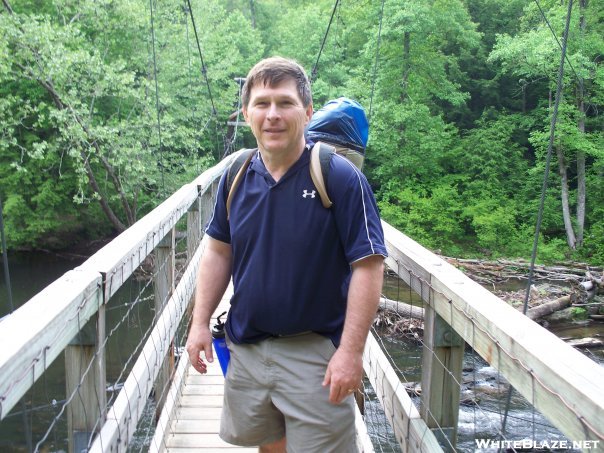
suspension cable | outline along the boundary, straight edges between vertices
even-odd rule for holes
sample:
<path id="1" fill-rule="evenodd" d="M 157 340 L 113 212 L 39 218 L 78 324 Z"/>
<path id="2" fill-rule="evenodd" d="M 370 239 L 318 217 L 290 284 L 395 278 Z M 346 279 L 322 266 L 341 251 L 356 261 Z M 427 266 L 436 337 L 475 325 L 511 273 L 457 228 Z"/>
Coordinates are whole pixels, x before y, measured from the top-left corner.
<path id="1" fill-rule="evenodd" d="M 3 213 L 3 203 L 0 195 L 0 242 L 2 250 L 4 274 L 8 296 L 8 300 L 10 309 L 10 313 L 14 313 L 14 306 L 10 274 L 4 226 Z M 31 427 L 28 420 L 26 410 L 26 405 L 24 400 L 21 400 L 20 404 L 24 430 L 26 443 L 28 452 L 33 451 L 33 442 L 31 432 Z"/>
<path id="2" fill-rule="evenodd" d="M 207 74 L 207 70 L 204 61 L 197 30 L 191 5 L 190 0 L 187 0 L 187 2 L 195 36 L 197 46 L 201 62 L 202 71 L 202 75 L 203 75 L 206 83 L 211 104 L 212 108 L 212 114 L 215 115 L 218 113 L 215 107 Z"/>
<path id="3" fill-rule="evenodd" d="M 231 144 L 230 149 L 231 147 L 230 153 L 233 149 L 237 139 L 237 135 L 240 118 L 241 108 L 241 96 L 242 86 L 244 82 L 242 78 L 236 81 L 238 85 L 237 108 L 237 115 L 235 121 L 234 131 L 232 141 L 231 139 Z"/>
<path id="4" fill-rule="evenodd" d="M 559 105 L 562 92 L 564 65 L 567 47 L 567 43 L 573 0 L 569 0 L 569 3 L 563 39 L 561 61 L 559 67 L 556 94 L 551 121 L 544 177 L 539 207 L 529 271 L 528 281 L 523 308 L 523 313 L 526 314 L 528 307 L 528 301 L 530 294 L 530 289 L 534 272 L 539 236 L 542 220 L 549 173 L 555 133 Z"/>
<path id="5" fill-rule="evenodd" d="M 538 8 L 552 35 L 556 41 L 561 50 L 563 47 L 558 38 L 549 21 L 538 0 L 534 0 Z M 567 56 L 565 56 L 566 61 L 577 79 L 582 80 L 577 74 L 575 70 Z"/>
<path id="6" fill-rule="evenodd" d="M 0 228 L 1 242 L 3 261 L 4 274 L 8 296 L 8 300 L 11 314 L 14 310 L 14 307 L 12 293 L 11 283 L 7 251 L 4 228 L 3 213 L 3 203 L 0 195 Z"/>
<path id="7" fill-rule="evenodd" d="M 569 0 L 565 26 L 561 50 L 561 59 L 559 67 L 555 100 L 550 125 L 550 131 L 543 182 L 538 212 L 533 245 L 527 285 L 523 307 L 523 315 L 527 312 L 534 271 L 540 233 L 549 174 L 555 134 L 555 128 L 557 120 L 559 104 L 562 92 L 563 79 L 568 37 L 573 0 Z M 506 405 L 501 431 L 504 433 L 511 401 L 511 397 L 513 389 L 511 386 L 507 398 Z"/>
<path id="8" fill-rule="evenodd" d="M 154 76 L 155 86 L 156 108 L 158 133 L 160 156 L 160 161 L 159 163 L 161 175 L 162 189 L 162 195 L 165 195 L 164 163 L 163 160 L 163 149 L 161 127 L 159 97 L 159 92 L 157 76 L 157 70 L 156 53 L 155 44 L 154 21 L 153 0 L 149 0 L 150 10 L 150 17 L 152 40 L 152 50 L 153 60 Z"/>
<path id="9" fill-rule="evenodd" d="M 320 48 L 316 61 L 311 73 L 310 82 L 312 83 L 315 79 L 317 73 L 319 61 L 325 44 L 327 39 L 332 22 L 340 0 L 336 0 L 332 12 L 331 17 Z"/>
<path id="10" fill-rule="evenodd" d="M 369 111 L 368 118 L 369 123 L 372 115 L 372 107 L 374 94 L 375 82 L 378 64 L 379 54 L 381 42 L 381 36 L 383 16 L 384 6 L 385 0 L 382 0 L 381 7 L 379 22 L 378 35 L 376 53 L 371 83 L 371 90 Z"/>

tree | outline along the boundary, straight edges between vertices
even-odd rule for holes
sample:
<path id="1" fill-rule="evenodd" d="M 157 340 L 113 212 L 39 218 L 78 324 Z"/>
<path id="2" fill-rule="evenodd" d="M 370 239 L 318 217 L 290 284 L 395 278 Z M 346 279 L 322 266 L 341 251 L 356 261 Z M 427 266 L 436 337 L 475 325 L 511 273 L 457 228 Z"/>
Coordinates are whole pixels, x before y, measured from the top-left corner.
<path id="1" fill-rule="evenodd" d="M 155 36 L 151 37 L 149 4 L 136 0 L 113 1 L 55 2 L 52 8 L 38 8 L 37 2 L 17 0 L 11 4 L 4 0 L 0 14 L 1 52 L 6 57 L 0 65 L 0 122 L 5 128 L 0 140 L 0 179 L 6 194 L 11 245 L 34 245 L 46 240 L 45 233 L 70 228 L 75 232 L 93 225 L 108 223 L 114 231 L 121 231 L 173 190 L 221 155 L 214 136 L 221 133 L 230 109 L 212 111 L 206 83 L 202 78 L 188 12 L 182 8 L 182 2 L 171 1 L 154 10 Z M 218 1 L 205 1 L 202 6 L 200 37 L 207 63 L 212 65 L 208 73 L 217 103 L 222 106 L 236 102 L 237 87 L 232 79 L 257 59 L 262 50 L 248 21 L 240 14 L 227 14 Z M 94 201 L 102 210 L 89 209 Z M 99 213 L 107 219 L 99 222 Z M 154 62 L 152 48 L 156 49 Z"/>
<path id="2" fill-rule="evenodd" d="M 597 4 L 588 6 L 586 1 L 580 1 L 580 11 L 575 13 L 572 27 L 568 42 L 568 58 L 564 96 L 561 100 L 560 114 L 557 126 L 555 147 L 557 159 L 562 215 L 569 249 L 575 250 L 583 245 L 586 210 L 586 183 L 589 172 L 587 167 L 603 157 L 597 145 L 601 132 L 594 121 L 598 118 L 597 107 L 601 102 L 604 87 L 599 54 L 602 48 L 602 26 L 596 18 L 602 16 L 602 7 Z M 526 86 L 537 93 L 540 100 L 533 113 L 544 119 L 552 103 L 552 95 L 555 85 L 560 49 L 545 24 L 536 20 L 540 18 L 534 7 L 527 7 L 523 30 L 515 36 L 500 35 L 489 60 L 499 63 L 502 69 L 525 81 Z M 549 121 L 541 121 L 541 129 L 531 132 L 531 143 L 543 157 L 549 131 Z M 559 37 L 567 9 L 564 5 L 554 4 L 547 12 L 551 23 L 555 25 Z M 575 220 L 570 217 L 574 204 Z"/>

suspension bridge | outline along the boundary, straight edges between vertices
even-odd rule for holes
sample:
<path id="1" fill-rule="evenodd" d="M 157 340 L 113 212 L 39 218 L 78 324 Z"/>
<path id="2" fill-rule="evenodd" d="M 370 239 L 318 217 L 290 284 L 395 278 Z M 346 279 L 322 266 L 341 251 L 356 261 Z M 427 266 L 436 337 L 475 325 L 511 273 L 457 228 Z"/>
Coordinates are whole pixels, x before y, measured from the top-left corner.
<path id="1" fill-rule="evenodd" d="M 190 451 L 256 451 L 226 444 L 217 436 L 223 378 L 216 362 L 205 376 L 193 370 L 184 351 L 199 260 L 204 248 L 202 229 L 210 216 L 219 178 L 235 156 L 231 155 L 173 194 L 167 200 L 79 266 L 65 274 L 0 322 L 0 426 L 18 418 L 23 420 L 24 447 L 1 444 L 12 451 L 120 452 L 125 451 L 181 452 Z M 421 339 L 421 394 L 410 392 L 404 374 L 394 365 L 377 332 L 371 331 L 364 351 L 364 390 L 355 419 L 359 452 L 384 451 L 382 430 L 376 433 L 375 423 L 386 426 L 389 438 L 387 451 L 422 452 L 457 451 L 461 397 L 464 390 L 463 365 L 464 352 L 469 350 L 497 372 L 497 384 L 511 385 L 533 411 L 548 421 L 546 433 L 559 432 L 561 437 L 521 439 L 505 429 L 505 422 L 490 424 L 488 431 L 473 432 L 477 448 L 521 450 L 552 447 L 588 451 L 604 451 L 604 368 L 553 335 L 458 270 L 384 222 L 389 257 L 386 265 L 422 300 L 424 333 Z M 187 1 L 212 109 L 216 113 L 190 5 Z M 485 416 L 486 409 L 475 397 L 469 403 L 477 417 Z M 58 399 L 47 388 L 58 385 L 63 388 Z M 315 75 L 329 26 L 311 75 Z M 216 313 L 229 309 L 227 296 Z M 498 418 L 505 421 L 508 411 L 500 407 Z M 151 318 L 143 322 L 139 312 L 148 310 Z M 158 131 L 161 151 L 161 126 L 158 106 Z M 379 53 L 379 35 L 371 97 Z M 111 345 L 123 354 L 113 357 Z M 381 417 L 371 416 L 377 405 Z M 156 70 L 154 36 L 153 40 L 154 74 Z M 132 282 L 142 282 L 134 292 Z M 330 23 L 338 5 L 336 0 Z"/>
<path id="2" fill-rule="evenodd" d="M 47 400 L 45 426 L 29 426 L 29 451 L 121 451 L 236 451 L 217 436 L 223 378 L 216 363 L 207 375 L 200 375 L 190 366 L 187 355 L 183 354 L 198 264 L 204 245 L 202 229 L 210 215 L 219 178 L 236 154 L 233 154 L 185 186 L 79 266 L 62 276 L 0 322 L 0 424 L 16 417 L 15 413 L 30 413 L 24 419 L 32 420 L 31 396 L 37 387 L 49 385 L 49 370 L 59 366 L 64 399 Z M 384 222 L 389 257 L 386 265 L 423 300 L 424 334 L 421 343 L 421 397 L 409 395 L 405 383 L 393 365 L 376 332 L 371 332 L 364 352 L 365 396 L 384 413 L 379 423 L 387 425 L 396 451 L 456 451 L 464 350 L 469 349 L 497 371 L 498 380 L 512 385 L 536 413 L 542 414 L 554 430 L 558 430 L 571 447 L 586 451 L 604 451 L 604 368 L 571 347 L 443 260 Z M 379 442 L 367 427 L 369 406 L 365 403 L 356 414 L 358 449 L 365 452 L 379 450 Z M 520 440 L 500 426 L 492 426 L 490 433 L 475 433 L 498 444 L 512 446 Z M 117 317 L 111 314 L 116 296 L 133 280 L 146 282 L 130 295 Z M 145 325 L 133 325 L 134 313 L 145 309 L 150 299 L 153 316 Z M 117 341 L 124 356 L 117 370 L 107 346 Z M 120 331 L 138 332 L 132 346 L 120 336 Z M 470 403 L 480 416 L 483 410 L 478 399 Z M 217 310 L 228 309 L 228 296 Z"/>

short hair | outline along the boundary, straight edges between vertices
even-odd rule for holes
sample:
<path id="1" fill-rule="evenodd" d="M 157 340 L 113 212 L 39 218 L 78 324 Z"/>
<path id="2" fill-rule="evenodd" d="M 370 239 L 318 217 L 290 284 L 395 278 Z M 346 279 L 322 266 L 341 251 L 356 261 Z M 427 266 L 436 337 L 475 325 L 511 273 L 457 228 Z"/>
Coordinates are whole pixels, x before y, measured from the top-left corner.
<path id="1" fill-rule="evenodd" d="M 251 91 L 253 87 L 260 84 L 271 87 L 275 86 L 289 79 L 294 80 L 296 84 L 298 93 L 304 107 L 308 107 L 312 102 L 310 82 L 302 66 L 293 60 L 281 57 L 271 57 L 262 60 L 255 65 L 249 72 L 242 89 L 242 102 L 244 107 L 248 106 L 251 95 Z"/>

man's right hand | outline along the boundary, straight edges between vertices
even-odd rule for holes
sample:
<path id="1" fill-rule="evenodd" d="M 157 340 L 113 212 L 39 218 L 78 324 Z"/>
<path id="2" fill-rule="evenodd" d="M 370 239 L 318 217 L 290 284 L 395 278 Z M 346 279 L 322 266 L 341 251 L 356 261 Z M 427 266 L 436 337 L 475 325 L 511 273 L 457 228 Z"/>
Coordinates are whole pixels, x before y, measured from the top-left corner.
<path id="1" fill-rule="evenodd" d="M 190 361 L 193 367 L 199 372 L 203 374 L 207 373 L 207 365 L 201 357 L 201 353 L 203 350 L 207 362 L 213 362 L 212 337 L 209 326 L 200 326 L 192 325 L 188 337 L 186 345 L 186 350 L 189 356 Z"/>

